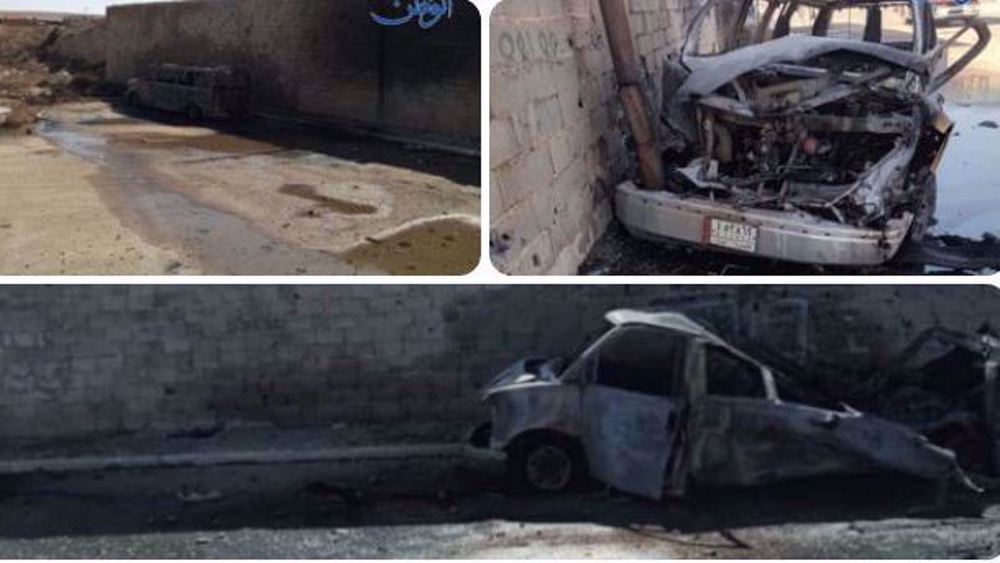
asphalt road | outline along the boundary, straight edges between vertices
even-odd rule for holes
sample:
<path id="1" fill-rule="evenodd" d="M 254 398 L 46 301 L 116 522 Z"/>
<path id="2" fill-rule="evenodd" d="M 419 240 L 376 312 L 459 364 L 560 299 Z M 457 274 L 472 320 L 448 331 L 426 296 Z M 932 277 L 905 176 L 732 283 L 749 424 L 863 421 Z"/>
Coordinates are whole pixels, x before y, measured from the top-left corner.
<path id="1" fill-rule="evenodd" d="M 467 461 L 457 462 L 387 462 L 362 466 L 299 465 L 238 468 L 107 471 L 69 476 L 41 475 L 4 480 L 0 509 L 0 558 L 564 558 L 568 557 L 819 558 L 984 558 L 1000 552 L 1000 494 L 958 500 L 936 514 L 925 511 L 932 494 L 928 484 L 892 476 L 821 479 L 762 488 L 703 491 L 684 501 L 652 502 L 593 487 L 574 494 L 545 498 L 512 495 L 506 489 L 499 461 Z"/>

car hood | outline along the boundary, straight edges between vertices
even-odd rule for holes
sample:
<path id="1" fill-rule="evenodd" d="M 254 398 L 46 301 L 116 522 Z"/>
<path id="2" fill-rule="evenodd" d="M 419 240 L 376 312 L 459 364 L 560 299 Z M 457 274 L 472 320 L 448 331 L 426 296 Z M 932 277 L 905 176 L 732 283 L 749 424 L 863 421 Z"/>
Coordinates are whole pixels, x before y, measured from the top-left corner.
<path id="1" fill-rule="evenodd" d="M 715 56 L 703 57 L 688 55 L 684 57 L 684 63 L 692 72 L 678 93 L 687 96 L 709 94 L 727 83 L 748 72 L 771 64 L 784 63 L 800 63 L 815 57 L 839 51 L 871 56 L 900 67 L 904 67 L 919 73 L 927 73 L 929 68 L 927 59 L 916 54 L 880 44 L 850 40 L 811 36 L 793 35 L 755 45 L 748 46 Z"/>
<path id="2" fill-rule="evenodd" d="M 561 371 L 563 360 L 557 356 L 550 358 L 525 358 L 514 363 L 500 371 L 483 390 L 483 397 L 486 398 L 498 392 L 529 385 L 542 383 L 549 384 L 558 383 L 558 376 Z"/>

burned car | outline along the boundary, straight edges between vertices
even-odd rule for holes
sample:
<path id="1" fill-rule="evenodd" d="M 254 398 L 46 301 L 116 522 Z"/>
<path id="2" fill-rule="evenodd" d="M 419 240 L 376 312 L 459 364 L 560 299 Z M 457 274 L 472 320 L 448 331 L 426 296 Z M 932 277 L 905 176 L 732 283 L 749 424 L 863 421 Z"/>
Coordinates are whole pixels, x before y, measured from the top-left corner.
<path id="1" fill-rule="evenodd" d="M 524 360 L 501 372 L 486 390 L 484 399 L 491 408 L 489 447 L 506 452 L 511 478 L 526 488 L 547 492 L 561 492 L 588 475 L 616 489 L 654 499 L 685 494 L 691 483 L 708 486 L 753 485 L 826 474 L 895 471 L 934 481 L 942 485 L 958 484 L 977 491 L 952 452 L 903 424 L 820 398 L 689 318 L 677 312 L 617 310 L 606 315 L 613 327 L 577 356 L 568 359 Z M 991 359 L 989 384 L 995 386 L 995 360 Z"/>
<path id="2" fill-rule="evenodd" d="M 203 67 L 169 64 L 160 64 L 147 67 L 139 76 L 128 81 L 125 97 L 128 104 L 134 107 L 146 107 L 183 114 L 195 122 L 207 117 L 226 118 L 237 118 L 245 114 L 250 95 L 250 78 L 245 72 L 227 66 Z"/>
<path id="3" fill-rule="evenodd" d="M 894 258 L 906 240 L 921 241 L 932 224 L 937 198 L 936 172 L 954 126 L 943 110 L 942 87 L 984 50 L 990 39 L 989 28 L 978 19 L 965 18 L 951 37 L 940 41 L 930 3 L 918 0 L 708 0 L 693 19 L 681 52 L 664 65 L 662 121 L 669 136 L 664 140 L 665 186 L 641 186 L 626 181 L 615 190 L 616 215 L 632 236 L 800 263 L 853 266 L 880 265 Z"/>

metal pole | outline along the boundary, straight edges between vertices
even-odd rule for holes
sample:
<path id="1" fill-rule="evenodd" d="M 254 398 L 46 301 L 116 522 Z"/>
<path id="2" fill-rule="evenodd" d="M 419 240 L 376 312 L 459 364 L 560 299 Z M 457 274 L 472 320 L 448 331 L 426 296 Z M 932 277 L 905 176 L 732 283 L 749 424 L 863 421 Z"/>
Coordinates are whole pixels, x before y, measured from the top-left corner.
<path id="1" fill-rule="evenodd" d="M 664 172 L 655 131 L 650 122 L 651 109 L 649 101 L 641 87 L 641 79 L 642 75 L 630 28 L 625 0 L 599 0 L 619 88 L 619 96 L 626 113 L 632 135 L 636 142 L 642 189 L 657 190 L 664 188 Z"/>

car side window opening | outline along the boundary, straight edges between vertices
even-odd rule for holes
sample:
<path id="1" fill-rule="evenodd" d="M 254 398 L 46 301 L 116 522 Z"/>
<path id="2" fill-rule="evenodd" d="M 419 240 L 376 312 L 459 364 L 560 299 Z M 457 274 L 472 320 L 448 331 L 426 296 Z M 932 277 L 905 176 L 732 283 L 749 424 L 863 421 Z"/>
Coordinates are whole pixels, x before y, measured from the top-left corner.
<path id="1" fill-rule="evenodd" d="M 727 350 L 717 346 L 706 346 L 705 371 L 707 383 L 706 394 L 720 396 L 765 398 L 767 394 L 762 371 L 757 365 L 736 356 Z"/>
<path id="2" fill-rule="evenodd" d="M 659 328 L 635 326 L 618 330 L 602 345 L 597 354 L 596 377 L 597 384 L 643 394 L 665 397 L 674 395 L 675 381 L 682 370 L 688 341 L 686 337 Z"/>

